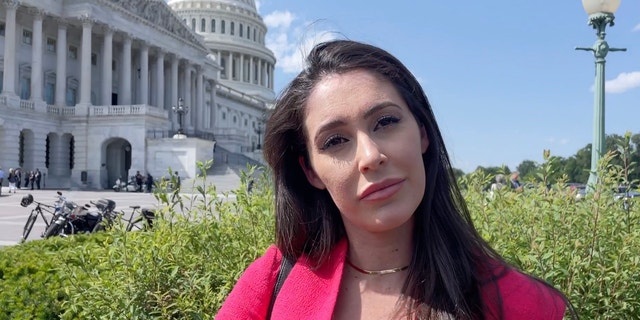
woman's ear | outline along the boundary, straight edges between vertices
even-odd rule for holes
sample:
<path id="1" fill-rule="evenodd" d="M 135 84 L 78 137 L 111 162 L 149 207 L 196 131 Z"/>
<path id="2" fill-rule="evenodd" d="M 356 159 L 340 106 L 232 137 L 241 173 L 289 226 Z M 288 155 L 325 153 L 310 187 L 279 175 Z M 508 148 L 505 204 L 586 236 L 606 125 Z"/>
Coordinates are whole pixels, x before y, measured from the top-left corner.
<path id="1" fill-rule="evenodd" d="M 303 156 L 299 156 L 299 164 L 304 172 L 307 179 L 311 185 L 319 189 L 324 189 L 326 188 L 324 184 L 320 179 L 312 168 L 309 168 Z"/>
<path id="2" fill-rule="evenodd" d="M 421 146 L 421 150 L 423 155 L 427 150 L 429 145 L 429 139 L 427 135 L 426 130 L 424 125 L 423 124 L 420 128 Z"/>

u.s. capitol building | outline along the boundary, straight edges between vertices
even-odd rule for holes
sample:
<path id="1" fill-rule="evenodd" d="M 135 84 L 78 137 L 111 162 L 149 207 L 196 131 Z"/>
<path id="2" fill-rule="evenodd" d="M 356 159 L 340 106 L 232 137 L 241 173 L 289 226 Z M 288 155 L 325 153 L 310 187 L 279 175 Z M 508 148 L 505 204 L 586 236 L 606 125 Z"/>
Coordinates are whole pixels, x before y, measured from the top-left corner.
<path id="1" fill-rule="evenodd" d="M 48 186 L 79 188 L 108 188 L 118 178 L 148 172 L 155 176 L 164 175 L 168 165 L 185 177 L 194 175 L 194 158 L 211 158 L 213 144 L 235 153 L 251 154 L 260 144 L 264 118 L 274 98 L 273 90 L 275 58 L 264 42 L 267 30 L 253 0 L 142 0 L 2 0 L 0 7 L 0 165 L 4 170 L 19 167 L 26 171 L 38 168 L 46 174 Z M 185 133 L 187 139 L 171 139 L 180 129 Z"/>

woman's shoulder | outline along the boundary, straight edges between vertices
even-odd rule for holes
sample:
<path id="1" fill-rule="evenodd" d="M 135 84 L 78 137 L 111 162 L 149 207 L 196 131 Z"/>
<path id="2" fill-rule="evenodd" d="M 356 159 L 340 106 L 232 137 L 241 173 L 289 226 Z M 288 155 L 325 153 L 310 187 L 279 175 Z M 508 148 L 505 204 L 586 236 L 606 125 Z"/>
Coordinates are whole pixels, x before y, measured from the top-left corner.
<path id="1" fill-rule="evenodd" d="M 495 273 L 495 281 L 483 284 L 482 294 L 487 307 L 492 311 L 502 309 L 503 319 L 562 319 L 564 315 L 566 307 L 563 296 L 558 290 L 547 284 L 510 267 L 503 267 L 496 269 L 500 272 Z"/>
<path id="2" fill-rule="evenodd" d="M 231 292 L 216 315 L 216 319 L 259 319 L 264 318 L 270 301 L 282 256 L 281 252 L 273 245 L 268 248 L 264 254 L 249 265 L 238 280 Z"/>

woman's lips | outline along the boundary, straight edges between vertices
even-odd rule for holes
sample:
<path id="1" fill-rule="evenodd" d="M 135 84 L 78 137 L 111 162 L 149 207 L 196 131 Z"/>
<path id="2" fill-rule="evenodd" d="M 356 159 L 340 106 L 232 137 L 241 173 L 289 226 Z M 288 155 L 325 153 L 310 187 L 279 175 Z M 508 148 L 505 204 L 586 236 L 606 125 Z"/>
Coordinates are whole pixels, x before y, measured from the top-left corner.
<path id="1" fill-rule="evenodd" d="M 402 186 L 402 182 L 404 182 L 404 179 L 392 179 L 390 180 L 386 180 L 380 183 L 373 184 L 369 186 L 365 189 L 360 197 L 360 200 L 372 201 L 379 200 L 383 200 L 388 198 L 394 195 Z"/>

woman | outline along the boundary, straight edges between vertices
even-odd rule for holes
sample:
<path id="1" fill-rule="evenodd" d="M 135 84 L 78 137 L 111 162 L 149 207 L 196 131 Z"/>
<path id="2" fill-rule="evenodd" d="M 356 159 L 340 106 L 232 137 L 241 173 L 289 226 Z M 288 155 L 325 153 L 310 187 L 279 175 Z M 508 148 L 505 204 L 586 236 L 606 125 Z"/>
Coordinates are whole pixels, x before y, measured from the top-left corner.
<path id="1" fill-rule="evenodd" d="M 308 54 L 306 67 L 283 91 L 267 124 L 264 145 L 264 155 L 275 176 L 276 206 L 276 247 L 272 247 L 246 270 L 219 311 L 216 319 L 267 319 L 278 319 L 562 319 L 565 309 L 565 297 L 555 289 L 510 267 L 478 234 L 474 228 L 463 198 L 458 190 L 447 153 L 428 100 L 418 82 L 400 61 L 382 49 L 353 41 L 339 40 L 319 44 Z M 274 303 L 270 305 L 283 256 L 295 262 Z"/>

